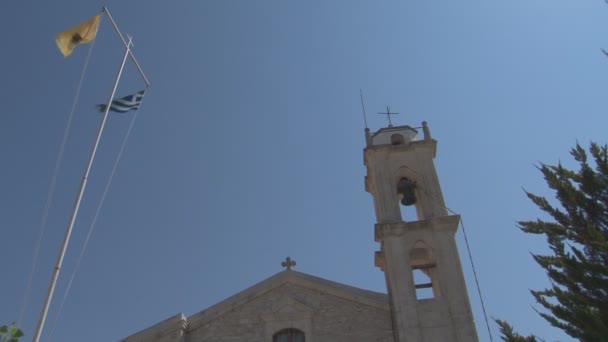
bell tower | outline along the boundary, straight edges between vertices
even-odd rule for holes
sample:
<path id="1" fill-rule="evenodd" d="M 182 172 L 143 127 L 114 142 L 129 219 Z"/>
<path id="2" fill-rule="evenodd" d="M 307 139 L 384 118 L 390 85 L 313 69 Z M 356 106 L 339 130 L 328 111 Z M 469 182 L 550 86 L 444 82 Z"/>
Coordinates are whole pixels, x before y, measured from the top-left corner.
<path id="1" fill-rule="evenodd" d="M 377 222 L 375 226 L 375 241 L 381 244 L 375 256 L 375 264 L 384 272 L 391 306 L 395 342 L 423 342 L 448 341 L 469 342 L 478 340 L 455 239 L 459 221 L 459 215 L 448 215 L 433 161 L 436 154 L 437 141 L 432 138 L 427 123 L 422 122 L 423 139 L 419 139 L 417 130 L 409 126 L 400 126 L 383 128 L 372 134 L 366 127 L 366 146 L 364 150 L 364 163 L 367 169 L 365 188 L 373 197 Z M 402 207 L 412 207 L 416 210 L 402 212 Z"/>

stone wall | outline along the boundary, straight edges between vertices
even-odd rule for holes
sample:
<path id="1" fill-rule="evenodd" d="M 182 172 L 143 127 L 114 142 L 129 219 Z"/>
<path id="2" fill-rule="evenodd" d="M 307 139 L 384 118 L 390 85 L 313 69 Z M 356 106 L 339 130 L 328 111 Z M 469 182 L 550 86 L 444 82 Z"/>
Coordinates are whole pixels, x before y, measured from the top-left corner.
<path id="1" fill-rule="evenodd" d="M 308 288 L 290 283 L 286 283 L 248 302 L 218 316 L 211 320 L 197 327 L 190 327 L 190 331 L 186 334 L 186 342 L 271 342 L 273 333 L 285 328 L 296 328 L 306 333 L 306 342 L 368 342 L 372 341 L 383 342 L 393 342 L 389 305 L 369 305 L 315 289 Z"/>

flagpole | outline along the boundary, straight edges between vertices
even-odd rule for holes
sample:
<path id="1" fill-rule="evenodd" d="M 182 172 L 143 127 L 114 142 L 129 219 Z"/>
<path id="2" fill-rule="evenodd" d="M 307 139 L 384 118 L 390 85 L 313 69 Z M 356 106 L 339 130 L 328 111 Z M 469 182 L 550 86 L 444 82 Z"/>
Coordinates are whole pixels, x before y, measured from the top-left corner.
<path id="1" fill-rule="evenodd" d="M 121 33 L 118 27 L 106 6 L 102 6 L 102 12 L 105 12 L 107 16 L 115 31 L 125 46 L 126 48 L 128 44 L 127 42 Z M 129 55 L 132 61 L 138 70 L 145 83 L 146 87 L 146 88 L 150 86 L 150 84 L 143 71 L 135 58 L 134 54 L 130 51 L 129 50 Z"/>
<path id="2" fill-rule="evenodd" d="M 113 99 L 126 61 L 130 53 L 131 37 L 126 46 L 126 50 L 124 55 L 107 105 L 97 134 L 95 142 L 78 191 L 71 216 L 67 225 L 64 237 L 53 273 L 51 279 L 43 307 L 41 311 L 40 316 L 32 342 L 38 342 L 40 338 L 45 321 L 62 264 L 78 211 L 83 195 L 91 168 L 101 137 L 104 127 L 106 123 L 111 104 Z"/>

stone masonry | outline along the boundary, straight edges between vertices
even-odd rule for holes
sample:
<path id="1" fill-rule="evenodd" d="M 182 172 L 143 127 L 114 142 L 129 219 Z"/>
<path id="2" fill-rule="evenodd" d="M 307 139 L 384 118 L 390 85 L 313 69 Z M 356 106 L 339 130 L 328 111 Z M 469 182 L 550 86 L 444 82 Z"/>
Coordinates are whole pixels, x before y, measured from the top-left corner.
<path id="1" fill-rule="evenodd" d="M 270 342 L 274 333 L 286 328 L 295 328 L 305 333 L 307 342 L 393 342 L 393 336 L 388 295 L 360 289 L 290 270 L 285 270 L 205 310 L 186 318 L 181 314 L 176 315 L 149 328 L 122 340 L 124 342 Z"/>

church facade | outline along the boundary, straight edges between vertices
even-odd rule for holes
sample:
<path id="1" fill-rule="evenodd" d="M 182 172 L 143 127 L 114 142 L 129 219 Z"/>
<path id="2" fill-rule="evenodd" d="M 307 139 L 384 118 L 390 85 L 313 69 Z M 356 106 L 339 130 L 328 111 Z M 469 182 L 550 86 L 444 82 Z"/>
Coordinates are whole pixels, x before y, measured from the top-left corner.
<path id="1" fill-rule="evenodd" d="M 366 147 L 364 151 L 364 163 L 367 169 L 364 188 L 373 196 L 377 222 L 375 226 L 375 239 L 380 248 L 375 254 L 375 264 L 385 273 L 387 294 L 364 290 L 291 270 L 292 263 L 289 257 L 284 264 L 287 269 L 217 304 L 189 317 L 178 314 L 121 340 L 123 342 L 381 342 L 474 342 L 478 340 L 455 239 L 455 235 L 460 219 L 458 215 L 449 215 L 445 205 L 433 161 L 438 143 L 432 138 L 427 125 L 422 123 L 423 138 L 419 139 L 417 130 L 408 126 L 386 127 L 373 134 L 366 128 Z M 402 207 L 411 207 L 417 220 L 406 221 L 402 214 Z"/>

